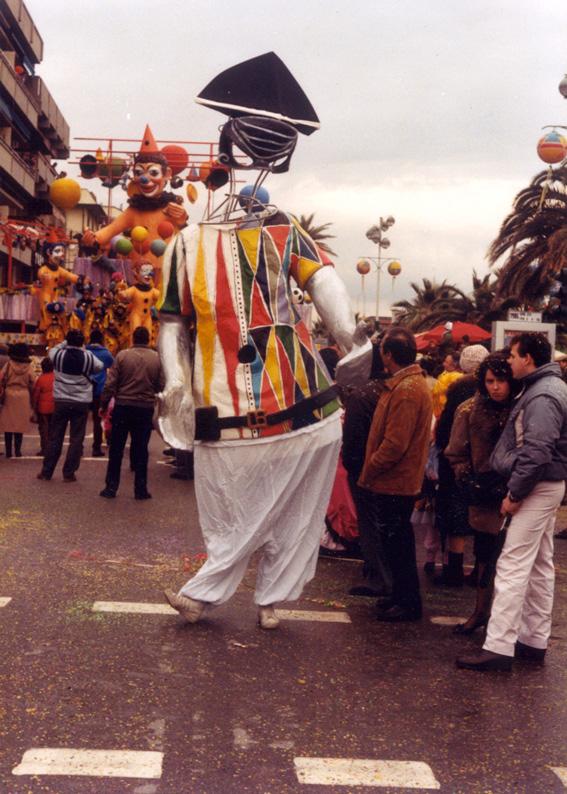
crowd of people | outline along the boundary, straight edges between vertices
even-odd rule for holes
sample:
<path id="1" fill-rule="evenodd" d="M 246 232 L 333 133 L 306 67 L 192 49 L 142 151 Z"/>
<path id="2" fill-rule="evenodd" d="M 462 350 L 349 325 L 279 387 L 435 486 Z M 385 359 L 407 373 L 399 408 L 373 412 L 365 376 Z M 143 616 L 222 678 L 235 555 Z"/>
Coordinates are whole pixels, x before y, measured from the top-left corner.
<path id="1" fill-rule="evenodd" d="M 340 386 L 344 412 L 342 452 L 339 467 L 344 467 L 356 514 L 359 547 L 364 563 L 364 579 L 349 591 L 352 596 L 374 597 L 377 621 L 392 623 L 418 621 L 423 617 L 414 528 L 421 525 L 425 557 L 424 572 L 434 585 L 459 588 L 464 582 L 465 538 L 473 536 L 474 568 L 467 579 L 476 589 L 475 607 L 467 620 L 453 628 L 456 634 L 467 635 L 486 628 L 484 647 L 478 654 L 459 656 L 457 666 L 477 670 L 510 670 L 514 656 L 538 663 L 543 662 L 551 629 L 554 578 L 553 545 L 556 512 L 563 499 L 567 474 L 567 390 L 562 367 L 552 361 L 552 348 L 543 334 L 525 332 L 513 338 L 508 349 L 490 353 L 483 345 L 467 344 L 460 349 L 439 349 L 436 356 L 417 357 L 415 337 L 403 327 L 394 327 L 373 343 L 370 379 L 360 387 Z M 36 378 L 27 345 L 19 343 L 0 353 L 0 419 L 6 458 L 21 457 L 23 436 L 30 432 L 32 416 L 38 427 L 43 464 L 37 479 L 51 481 L 62 453 L 65 435 L 69 429 L 69 443 L 63 464 L 63 481 L 77 482 L 89 413 L 93 424 L 92 456 L 104 456 L 104 439 L 109 447 L 103 498 L 114 499 L 118 494 L 124 450 L 130 436 L 129 464 L 134 474 L 134 498 L 148 500 L 148 446 L 153 427 L 157 395 L 164 390 L 165 380 L 159 353 L 151 347 L 147 328 L 135 329 L 132 347 L 112 356 L 98 331 L 93 331 L 87 345 L 80 331 L 74 330 L 41 361 L 41 374 Z M 169 593 L 168 598 L 181 612 L 199 619 L 205 602 Z M 192 459 L 188 453 L 177 449 L 177 478 L 192 479 Z M 272 612 L 262 626 L 273 629 L 278 625 Z M 194 605 L 176 604 L 181 599 Z"/>

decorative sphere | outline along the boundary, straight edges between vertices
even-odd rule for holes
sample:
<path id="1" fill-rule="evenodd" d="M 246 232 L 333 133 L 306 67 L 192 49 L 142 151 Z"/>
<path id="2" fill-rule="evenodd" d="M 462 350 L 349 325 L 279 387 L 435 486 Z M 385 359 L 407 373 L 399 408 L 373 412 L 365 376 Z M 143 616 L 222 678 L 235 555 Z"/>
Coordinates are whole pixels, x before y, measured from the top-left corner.
<path id="1" fill-rule="evenodd" d="M 125 256 L 127 256 L 133 250 L 133 246 L 130 240 L 122 236 L 116 242 L 115 248 L 116 252 Z"/>
<path id="2" fill-rule="evenodd" d="M 123 238 L 121 234 L 117 234 L 111 239 L 110 246 L 112 249 L 116 250 L 116 247 L 119 240 Z"/>
<path id="3" fill-rule="evenodd" d="M 81 195 L 81 189 L 79 184 L 74 180 L 67 177 L 63 177 L 53 181 L 50 186 L 49 191 L 50 201 L 58 208 L 64 210 L 69 210 L 76 206 L 80 199 Z"/>
<path id="4" fill-rule="evenodd" d="M 104 179 L 110 178 L 112 180 L 118 180 L 126 170 L 126 163 L 124 159 L 117 157 L 112 157 L 102 162 L 98 166 L 98 176 Z"/>
<path id="5" fill-rule="evenodd" d="M 150 245 L 150 249 L 151 253 L 158 257 L 162 256 L 166 248 L 166 243 L 160 239 L 155 239 Z"/>
<path id="6" fill-rule="evenodd" d="M 263 187 L 261 186 L 257 188 L 255 195 L 258 201 L 253 203 L 251 210 L 254 212 L 258 212 L 262 211 L 263 207 L 269 203 L 270 197 L 268 191 Z M 247 210 L 250 204 L 250 199 L 254 194 L 254 186 L 249 184 L 245 186 L 240 190 L 238 200 L 241 207 Z"/>
<path id="7" fill-rule="evenodd" d="M 98 167 L 98 163 L 96 159 L 93 155 L 87 154 L 80 158 L 79 165 L 82 177 L 88 179 L 93 178 L 97 173 Z"/>
<path id="8" fill-rule="evenodd" d="M 148 234 L 148 229 L 143 226 L 134 226 L 131 232 L 131 238 L 133 242 L 142 243 L 147 238 Z"/>
<path id="9" fill-rule="evenodd" d="M 397 261 L 393 261 L 389 263 L 387 269 L 389 274 L 395 278 L 400 274 L 402 269 L 401 264 Z"/>
<path id="10" fill-rule="evenodd" d="M 360 259 L 357 263 L 356 268 L 359 274 L 363 276 L 368 274 L 371 269 L 371 263 L 366 259 Z"/>
<path id="11" fill-rule="evenodd" d="M 166 220 L 160 222 L 157 229 L 159 236 L 163 239 L 167 239 L 173 235 L 174 231 L 174 227 L 172 223 Z"/>
<path id="12" fill-rule="evenodd" d="M 537 147 L 537 151 L 538 155 L 542 161 L 548 164 L 555 164 L 561 162 L 567 155 L 567 140 L 559 133 L 553 130 L 542 137 L 539 141 Z"/>
<path id="13" fill-rule="evenodd" d="M 136 195 L 140 194 L 140 190 L 138 186 L 135 182 L 131 180 L 128 184 L 126 191 L 128 196 L 131 198 Z"/>
<path id="14" fill-rule="evenodd" d="M 168 144 L 161 149 L 161 153 L 166 157 L 169 166 L 171 169 L 173 177 L 174 176 L 182 172 L 188 166 L 189 158 L 187 151 L 181 146 L 173 144 Z"/>

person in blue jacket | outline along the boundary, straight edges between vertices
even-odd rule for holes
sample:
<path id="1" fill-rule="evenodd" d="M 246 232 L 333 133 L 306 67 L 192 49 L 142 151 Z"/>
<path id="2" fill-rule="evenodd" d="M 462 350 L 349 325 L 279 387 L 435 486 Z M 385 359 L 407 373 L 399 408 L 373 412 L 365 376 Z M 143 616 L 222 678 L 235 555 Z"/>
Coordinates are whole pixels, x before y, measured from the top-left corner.
<path id="1" fill-rule="evenodd" d="M 86 349 L 92 352 L 103 364 L 104 368 L 100 371 L 91 376 L 93 384 L 93 399 L 91 406 L 93 425 L 93 436 L 92 457 L 104 457 L 104 452 L 102 448 L 103 433 L 101 419 L 99 414 L 100 406 L 100 398 L 106 382 L 106 378 L 107 370 L 111 367 L 114 362 L 114 358 L 111 353 L 103 344 L 103 335 L 100 330 L 95 329 L 90 333 L 89 342 Z"/>

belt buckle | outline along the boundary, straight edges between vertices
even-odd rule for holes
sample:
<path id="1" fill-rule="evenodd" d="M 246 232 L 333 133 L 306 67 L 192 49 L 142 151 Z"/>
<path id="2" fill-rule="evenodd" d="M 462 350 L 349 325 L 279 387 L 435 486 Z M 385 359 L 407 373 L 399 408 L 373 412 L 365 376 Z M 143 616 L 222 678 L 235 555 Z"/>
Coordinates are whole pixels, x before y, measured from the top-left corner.
<path id="1" fill-rule="evenodd" d="M 258 409 L 260 410 L 251 411 L 247 413 L 246 418 L 247 427 L 252 430 L 253 430 L 265 427 L 268 425 L 266 413 L 264 410 Z"/>

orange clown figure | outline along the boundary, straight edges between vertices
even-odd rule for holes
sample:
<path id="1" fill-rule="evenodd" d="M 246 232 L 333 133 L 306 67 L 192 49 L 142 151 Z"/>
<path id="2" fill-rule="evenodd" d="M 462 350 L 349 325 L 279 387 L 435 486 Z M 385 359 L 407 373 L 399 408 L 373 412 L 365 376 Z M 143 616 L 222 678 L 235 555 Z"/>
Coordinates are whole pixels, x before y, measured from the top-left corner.
<path id="1" fill-rule="evenodd" d="M 154 272 L 151 264 L 147 263 L 142 263 L 139 270 L 138 279 L 137 283 L 125 290 L 119 293 L 120 299 L 130 304 L 129 323 L 131 345 L 134 330 L 141 325 L 146 328 L 152 336 L 152 309 L 156 304 L 160 295 L 160 291 L 153 286 L 153 278 Z"/>
<path id="2" fill-rule="evenodd" d="M 140 151 L 134 158 L 133 177 L 128 190 L 129 195 L 128 208 L 111 223 L 95 232 L 86 228 L 83 235 L 83 243 L 90 246 L 96 242 L 103 247 L 108 246 L 114 236 L 141 226 L 147 230 L 147 235 L 144 240 L 137 242 L 133 240 L 133 249 L 128 255 L 136 268 L 142 261 L 151 263 L 154 267 L 156 287 L 161 283 L 161 269 L 162 253 L 156 253 L 151 247 L 154 241 L 168 240 L 187 224 L 188 215 L 182 204 L 181 197 L 164 190 L 172 174 L 166 158 L 159 150 L 149 126 L 147 126 Z"/>
<path id="3" fill-rule="evenodd" d="M 45 264 L 39 268 L 38 275 L 39 286 L 38 290 L 40 306 L 40 322 L 38 327 L 40 331 L 46 331 L 52 321 L 52 317 L 46 307 L 56 301 L 60 294 L 60 290 L 69 284 L 80 284 L 83 280 L 81 275 L 70 272 L 62 266 L 65 256 L 65 245 L 61 243 L 47 243 L 44 249 L 46 260 Z"/>

